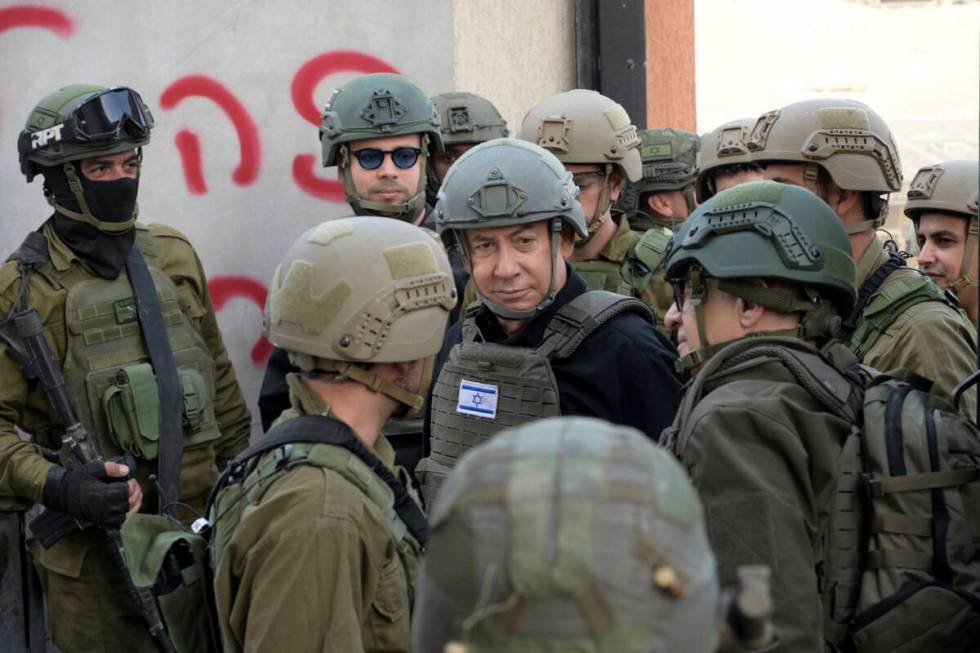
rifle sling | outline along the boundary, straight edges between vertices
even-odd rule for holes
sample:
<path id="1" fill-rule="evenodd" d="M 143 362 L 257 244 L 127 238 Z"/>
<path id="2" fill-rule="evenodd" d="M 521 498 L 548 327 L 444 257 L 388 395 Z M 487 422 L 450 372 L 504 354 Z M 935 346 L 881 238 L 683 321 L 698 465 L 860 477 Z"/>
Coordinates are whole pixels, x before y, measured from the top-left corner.
<path id="1" fill-rule="evenodd" d="M 159 513 L 174 515 L 180 496 L 180 476 L 183 441 L 183 400 L 176 366 L 158 296 L 148 267 L 138 245 L 134 244 L 130 250 L 126 263 L 127 274 L 134 293 L 142 335 L 155 373 L 160 407 L 160 440 L 158 464 L 159 500 Z"/>

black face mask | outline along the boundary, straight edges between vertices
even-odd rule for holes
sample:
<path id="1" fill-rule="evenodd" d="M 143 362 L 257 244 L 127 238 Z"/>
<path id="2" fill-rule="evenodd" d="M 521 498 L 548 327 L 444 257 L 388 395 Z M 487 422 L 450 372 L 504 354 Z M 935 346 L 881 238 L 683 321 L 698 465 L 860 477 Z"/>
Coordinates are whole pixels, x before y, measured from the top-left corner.
<path id="1" fill-rule="evenodd" d="M 105 233 L 92 225 L 55 212 L 53 223 L 54 231 L 71 250 L 85 262 L 101 277 L 115 279 L 122 269 L 135 238 L 135 229 L 129 229 L 120 233 Z M 107 222 L 123 222 L 129 219 L 135 208 L 138 189 L 138 179 L 124 178 L 107 182 L 97 182 L 89 180 L 80 175 L 84 196 L 91 212 L 97 219 Z M 46 192 L 52 195 L 57 203 L 69 210 L 80 212 L 80 207 L 69 187 L 64 172 L 59 165 L 43 169 Z"/>

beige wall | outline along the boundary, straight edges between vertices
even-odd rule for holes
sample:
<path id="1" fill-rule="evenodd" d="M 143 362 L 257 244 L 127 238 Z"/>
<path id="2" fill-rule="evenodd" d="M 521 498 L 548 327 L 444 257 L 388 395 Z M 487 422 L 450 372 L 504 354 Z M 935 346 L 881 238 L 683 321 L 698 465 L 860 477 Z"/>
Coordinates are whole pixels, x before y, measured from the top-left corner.
<path id="1" fill-rule="evenodd" d="M 453 90 L 471 92 L 486 97 L 501 111 L 513 135 L 517 132 L 524 114 L 543 97 L 575 87 L 575 42 L 574 1 L 566 0 L 452 0 L 454 53 L 453 66 L 454 89 L 437 89 L 441 92 Z"/>

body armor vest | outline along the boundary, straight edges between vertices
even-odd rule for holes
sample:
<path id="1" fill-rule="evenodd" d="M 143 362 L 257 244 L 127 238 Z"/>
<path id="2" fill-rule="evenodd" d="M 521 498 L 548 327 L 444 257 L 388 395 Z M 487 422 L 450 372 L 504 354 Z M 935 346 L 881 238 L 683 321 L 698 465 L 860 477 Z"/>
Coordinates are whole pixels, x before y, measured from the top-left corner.
<path id="1" fill-rule="evenodd" d="M 427 505 L 431 506 L 437 489 L 462 454 L 502 430 L 542 418 L 560 416 L 559 392 L 550 361 L 571 357 L 585 338 L 612 318 L 624 312 L 638 313 L 653 325 L 655 319 L 648 307 L 639 300 L 605 291 L 588 291 L 560 308 L 547 325 L 541 342 L 536 348 L 508 346 L 483 341 L 475 322 L 475 312 L 468 313 L 464 318 L 461 343 L 453 347 L 434 386 L 431 401 L 430 455 L 422 460 L 416 470 Z"/>
<path id="2" fill-rule="evenodd" d="M 53 287 L 66 289 L 65 313 L 67 345 L 63 374 L 81 420 L 92 432 L 98 434 L 101 454 L 109 458 L 126 451 L 143 460 L 156 460 L 158 453 L 159 427 L 159 401 L 155 378 L 142 337 L 134 294 L 124 269 L 115 280 L 89 277 L 74 266 L 61 273 L 49 261 L 37 270 Z M 185 448 L 207 443 L 220 437 L 213 409 L 216 369 L 205 341 L 193 327 L 181 307 L 174 282 L 156 266 L 156 251 L 146 228 L 139 224 L 135 244 L 143 253 L 153 278 L 177 367 L 183 399 L 183 420 Z"/>

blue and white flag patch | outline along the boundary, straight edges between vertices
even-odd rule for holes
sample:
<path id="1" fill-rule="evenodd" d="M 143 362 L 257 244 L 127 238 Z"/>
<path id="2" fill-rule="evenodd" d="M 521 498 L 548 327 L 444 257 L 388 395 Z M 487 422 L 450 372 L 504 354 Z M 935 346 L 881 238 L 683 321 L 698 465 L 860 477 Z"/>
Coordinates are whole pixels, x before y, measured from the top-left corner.
<path id="1" fill-rule="evenodd" d="M 495 419 L 497 410 L 498 389 L 496 385 L 479 383 L 463 379 L 460 384 L 457 407 L 457 412 L 464 414 L 491 419 Z"/>

